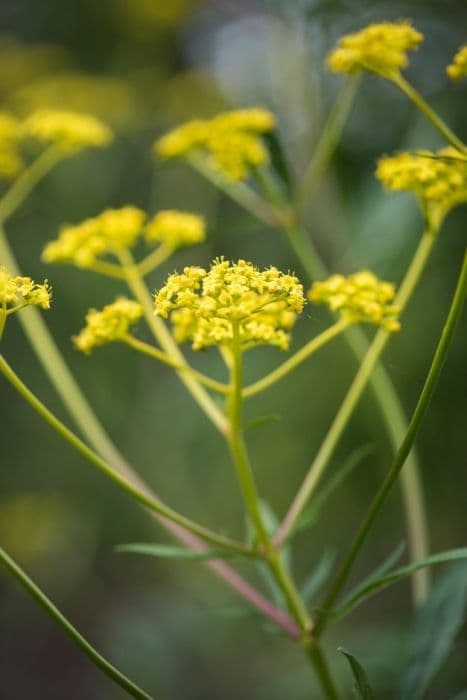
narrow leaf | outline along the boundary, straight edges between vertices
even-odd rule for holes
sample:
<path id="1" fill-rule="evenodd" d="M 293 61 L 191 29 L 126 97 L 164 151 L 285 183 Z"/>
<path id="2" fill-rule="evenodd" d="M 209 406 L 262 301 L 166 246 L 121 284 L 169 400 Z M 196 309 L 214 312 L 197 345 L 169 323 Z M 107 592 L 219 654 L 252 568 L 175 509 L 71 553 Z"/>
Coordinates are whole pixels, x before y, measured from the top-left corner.
<path id="1" fill-rule="evenodd" d="M 467 602 L 467 566 L 465 562 L 450 567 L 436 581 L 425 604 L 418 610 L 411 641 L 411 649 L 407 668 L 402 678 L 399 700 L 421 700 L 425 695 L 432 681 L 450 655 L 456 636 L 463 624 Z"/>
<path id="2" fill-rule="evenodd" d="M 336 551 L 326 550 L 319 562 L 304 583 L 301 590 L 301 595 L 304 601 L 307 602 L 312 601 L 327 580 L 330 574 L 336 557 Z"/>
<path id="3" fill-rule="evenodd" d="M 377 592 L 393 584 L 420 569 L 430 566 L 456 560 L 467 559 L 467 548 L 459 548 L 432 555 L 424 559 L 397 569 L 382 577 L 377 578 L 367 579 L 352 590 L 348 596 L 338 608 L 330 612 L 334 617 L 340 617 L 346 614 L 365 599 L 373 595 Z"/>
<path id="4" fill-rule="evenodd" d="M 354 679 L 354 691 L 358 700 L 374 700 L 375 696 L 371 688 L 364 670 L 361 665 L 352 654 L 342 647 L 338 647 L 338 651 L 346 657 L 350 666 Z"/>
<path id="5" fill-rule="evenodd" d="M 226 558 L 233 555 L 223 550 L 211 550 L 204 552 L 199 552 L 186 548 L 182 547 L 148 543 L 130 543 L 128 544 L 118 545 L 114 550 L 124 553 L 133 553 L 162 558 L 169 558 L 189 560 L 204 560 Z"/>
<path id="6" fill-rule="evenodd" d="M 314 525 L 318 519 L 322 509 L 328 499 L 332 494 L 336 490 L 346 477 L 350 475 L 353 470 L 362 463 L 367 456 L 371 453 L 373 449 L 371 445 L 363 445 L 351 453 L 348 458 L 338 469 L 331 479 L 321 488 L 310 507 L 306 510 L 299 519 L 293 531 L 296 534 Z"/>
<path id="7" fill-rule="evenodd" d="M 271 166 L 283 185 L 285 193 L 290 198 L 293 194 L 294 186 L 286 155 L 276 131 L 273 131 L 263 135 L 267 143 L 271 159 Z"/>
<path id="8" fill-rule="evenodd" d="M 280 414 L 272 414 L 264 416 L 260 416 L 251 420 L 245 427 L 245 432 L 258 427 L 272 423 L 280 422 L 281 418 Z"/>

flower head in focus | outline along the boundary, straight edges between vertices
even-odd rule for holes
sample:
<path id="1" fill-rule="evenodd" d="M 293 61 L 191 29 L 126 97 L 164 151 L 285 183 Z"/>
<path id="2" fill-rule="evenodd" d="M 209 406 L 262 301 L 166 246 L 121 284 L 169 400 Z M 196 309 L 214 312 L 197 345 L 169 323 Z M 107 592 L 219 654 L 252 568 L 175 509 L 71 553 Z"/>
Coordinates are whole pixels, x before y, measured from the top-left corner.
<path id="1" fill-rule="evenodd" d="M 66 262 L 74 264 L 79 267 L 92 267 L 96 260 L 108 254 L 115 254 L 121 250 L 131 248 L 137 241 L 141 234 L 146 214 L 141 210 L 132 206 L 126 206 L 119 209 L 108 209 L 97 216 L 86 220 L 76 225 L 63 227 L 57 239 L 46 244 L 41 257 L 45 262 L 52 263 Z"/>
<path id="2" fill-rule="evenodd" d="M 9 179 L 14 178 L 23 167 L 22 159 L 18 151 L 17 145 L 19 140 L 19 122 L 11 115 L 4 112 L 0 112 L 0 176 Z"/>
<path id="3" fill-rule="evenodd" d="M 23 121 L 21 128 L 22 136 L 47 144 L 54 144 L 66 153 L 72 153 L 89 147 L 103 147 L 109 144 L 112 139 L 112 133 L 109 127 L 94 116 L 82 113 L 43 109 L 34 112 Z"/>
<path id="4" fill-rule="evenodd" d="M 467 77 L 467 45 L 463 45 L 458 51 L 453 58 L 452 63 L 446 67 L 446 72 L 449 78 L 453 80 L 460 80 Z"/>
<path id="5" fill-rule="evenodd" d="M 85 353 L 89 353 L 96 347 L 112 342 L 122 340 L 129 330 L 131 326 L 139 320 L 143 314 L 142 306 L 139 303 L 124 297 L 120 297 L 114 303 L 107 305 L 101 310 L 91 309 L 86 316 L 86 326 L 82 329 L 78 335 L 73 337 L 73 342 L 78 349 Z"/>
<path id="6" fill-rule="evenodd" d="M 271 131 L 275 125 L 275 116 L 270 112 L 261 108 L 252 108 L 222 113 L 209 120 L 193 120 L 171 131 L 156 142 L 154 146 L 156 154 L 164 158 L 183 157 L 195 151 L 203 153 L 207 157 L 208 165 L 234 180 L 244 180 L 251 171 L 267 162 L 268 154 L 260 135 Z"/>
<path id="7" fill-rule="evenodd" d="M 42 284 L 35 283 L 30 277 L 14 276 L 10 275 L 4 266 L 0 266 L 0 314 L 11 313 L 30 305 L 37 305 L 46 310 L 50 308 L 52 291 L 46 279 Z"/>
<path id="8" fill-rule="evenodd" d="M 393 191 L 409 191 L 416 195 L 429 223 L 437 228 L 450 209 L 459 204 L 467 201 L 467 157 L 452 147 L 446 147 L 435 153 L 426 150 L 415 153 L 404 152 L 394 156 L 380 158 L 378 163 L 376 175 L 387 189 Z"/>
<path id="9" fill-rule="evenodd" d="M 390 77 L 398 73 L 408 65 L 407 50 L 416 49 L 423 39 L 423 35 L 414 29 L 409 22 L 402 22 L 394 23 L 387 22 L 370 25 L 357 32 L 343 36 L 339 41 L 336 49 L 330 53 L 327 60 L 329 68 L 334 72 L 347 73 L 352 73 L 362 70 L 367 70 L 385 77 Z"/>
<path id="10" fill-rule="evenodd" d="M 322 282 L 314 282 L 307 296 L 314 304 L 326 303 L 332 311 L 340 312 L 342 318 L 350 323 L 371 323 L 383 327 L 386 331 L 394 332 L 400 330 L 400 324 L 398 320 L 399 308 L 392 303 L 395 295 L 395 289 L 393 284 L 379 280 L 372 272 L 364 270 L 347 277 L 339 274 L 334 275 Z"/>
<path id="11" fill-rule="evenodd" d="M 269 344 L 287 350 L 290 339 L 290 331 L 304 305 L 303 288 L 295 276 L 283 273 L 273 267 L 261 271 L 252 264 L 242 260 L 235 263 L 221 259 L 215 259 L 209 271 L 198 267 L 186 267 L 182 273 L 169 276 L 166 284 L 155 296 L 155 313 L 165 318 L 170 316 L 176 340 L 181 343 L 191 341 L 193 349 L 200 350 L 210 345 L 231 346 L 234 338 L 234 326 L 238 328 L 241 349 L 245 350 L 261 344 Z"/>
<path id="12" fill-rule="evenodd" d="M 157 213 L 146 226 L 145 231 L 145 237 L 148 242 L 152 243 L 157 242 L 165 245 L 173 249 L 184 246 L 195 245 L 204 241 L 206 236 L 206 231 L 205 222 L 202 216 L 175 210 L 164 210 Z"/>

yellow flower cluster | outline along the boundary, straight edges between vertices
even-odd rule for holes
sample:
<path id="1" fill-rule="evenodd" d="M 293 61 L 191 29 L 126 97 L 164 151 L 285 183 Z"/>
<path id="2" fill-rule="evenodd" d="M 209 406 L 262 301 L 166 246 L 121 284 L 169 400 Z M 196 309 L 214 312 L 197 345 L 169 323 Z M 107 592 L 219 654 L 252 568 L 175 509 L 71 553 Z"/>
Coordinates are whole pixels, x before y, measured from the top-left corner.
<path id="1" fill-rule="evenodd" d="M 422 209 L 431 223 L 437 225 L 450 209 L 458 204 L 467 201 L 467 158 L 452 147 L 446 147 L 435 153 L 428 151 L 422 151 L 414 154 L 406 152 L 390 157 L 384 157 L 379 160 L 376 174 L 386 188 L 393 191 L 406 190 L 414 193 L 419 199 Z"/>
<path id="2" fill-rule="evenodd" d="M 31 138 L 43 143 L 55 144 L 66 152 L 72 152 L 89 147 L 104 147 L 112 140 L 112 133 L 108 126 L 92 115 L 74 112 L 44 109 L 32 113 L 23 123 L 21 128 L 23 137 Z"/>
<path id="3" fill-rule="evenodd" d="M 146 240 L 151 243 L 156 242 L 163 243 L 171 248 L 176 248 L 188 245 L 194 245 L 205 240 L 206 235 L 205 224 L 203 217 L 194 214 L 173 210 L 163 210 L 156 214 L 146 227 L 145 232 Z"/>
<path id="4" fill-rule="evenodd" d="M 140 319 L 143 314 L 142 306 L 137 302 L 128 299 L 124 297 L 120 297 L 114 303 L 107 305 L 100 311 L 95 309 L 91 309 L 86 316 L 86 326 L 82 329 L 78 335 L 73 337 L 73 342 L 78 349 L 85 353 L 90 353 L 93 348 L 115 341 L 122 340 L 128 332 L 130 327 Z"/>
<path id="5" fill-rule="evenodd" d="M 423 35 L 417 31 L 407 22 L 391 23 L 387 22 L 370 25 L 355 33 L 346 35 L 339 40 L 338 46 L 328 57 L 328 65 L 333 72 L 348 73 L 353 73 L 360 70 L 367 70 L 389 78 L 408 65 L 407 50 L 416 49 L 423 39 Z"/>
<path id="6" fill-rule="evenodd" d="M 145 212 L 133 206 L 127 206 L 119 209 L 109 209 L 94 217 L 74 226 L 65 226 L 61 231 L 57 239 L 48 243 L 43 250 L 42 258 L 45 262 L 52 263 L 65 262 L 72 263 L 80 267 L 91 267 L 97 258 L 131 247 L 135 244 L 141 233 L 145 218 Z"/>
<path id="7" fill-rule="evenodd" d="M 271 131 L 275 125 L 275 116 L 270 112 L 261 108 L 253 108 L 222 113 L 209 120 L 193 120 L 171 131 L 156 142 L 154 147 L 157 154 L 165 158 L 181 157 L 195 150 L 203 152 L 207 155 L 209 165 L 234 180 L 242 180 L 254 169 L 268 161 L 268 153 L 261 139 L 261 134 Z"/>
<path id="8" fill-rule="evenodd" d="M 395 294 L 394 284 L 379 280 L 372 272 L 364 270 L 347 277 L 337 274 L 322 282 L 314 282 L 308 294 L 308 298 L 313 302 L 318 304 L 323 303 L 327 304 L 331 310 L 340 312 L 343 319 L 353 323 L 363 322 L 375 324 L 381 326 L 387 331 L 394 332 L 401 328 L 398 320 L 399 308 L 392 304 Z"/>
<path id="9" fill-rule="evenodd" d="M 49 309 L 51 300 L 52 293 L 51 289 L 46 279 L 42 284 L 37 284 L 29 277 L 11 276 L 4 266 L 0 266 L 0 311 L 14 310 L 16 307 L 21 308 L 28 305 L 37 305 L 44 309 Z"/>
<path id="10" fill-rule="evenodd" d="M 261 271 L 252 264 L 242 260 L 235 263 L 221 259 L 215 259 L 209 271 L 199 267 L 186 267 L 183 273 L 169 276 L 167 283 L 155 296 L 156 314 L 166 318 L 170 316 L 177 342 L 192 341 L 192 349 L 199 350 L 211 345 L 231 346 L 234 338 L 234 327 L 238 328 L 241 349 L 245 350 L 260 344 L 268 344 L 287 350 L 290 339 L 289 332 L 295 322 L 297 314 L 301 312 L 304 304 L 303 287 L 295 276 L 282 273 L 274 267 Z"/>
<path id="11" fill-rule="evenodd" d="M 22 167 L 22 160 L 17 149 L 17 145 L 19 138 L 19 122 L 12 116 L 4 112 L 0 112 L 0 177 L 11 178 L 15 177 Z"/>
<path id="12" fill-rule="evenodd" d="M 467 77 L 467 45 L 463 45 L 455 55 L 451 64 L 447 66 L 446 70 L 448 77 L 454 80 L 460 80 Z"/>

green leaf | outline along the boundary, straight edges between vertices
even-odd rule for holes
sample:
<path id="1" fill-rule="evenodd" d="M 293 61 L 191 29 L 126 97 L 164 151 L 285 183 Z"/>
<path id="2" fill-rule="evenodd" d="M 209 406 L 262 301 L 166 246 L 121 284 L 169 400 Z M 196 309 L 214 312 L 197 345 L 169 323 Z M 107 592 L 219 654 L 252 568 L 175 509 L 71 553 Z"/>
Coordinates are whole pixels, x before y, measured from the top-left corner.
<path id="1" fill-rule="evenodd" d="M 245 432 L 258 427 L 272 423 L 279 422 L 281 418 L 280 414 L 272 414 L 264 416 L 260 416 L 251 420 L 245 427 Z"/>
<path id="2" fill-rule="evenodd" d="M 430 566 L 456 560 L 467 559 L 467 548 L 461 548 L 450 550 L 433 555 L 414 563 L 399 568 L 382 577 L 373 577 L 365 580 L 350 592 L 348 596 L 339 607 L 329 613 L 334 617 L 340 617 L 346 614 L 364 600 L 372 595 L 420 569 Z"/>
<path id="3" fill-rule="evenodd" d="M 319 562 L 305 581 L 301 589 L 301 595 L 304 601 L 308 602 L 312 600 L 322 587 L 330 575 L 336 556 L 336 551 L 326 550 Z"/>
<path id="4" fill-rule="evenodd" d="M 296 534 L 314 525 L 318 519 L 322 509 L 328 499 L 331 495 L 351 472 L 364 461 L 364 460 L 373 450 L 372 446 L 368 444 L 360 447 L 353 451 L 336 472 L 333 476 L 318 492 L 310 507 L 305 511 L 299 519 L 292 533 Z"/>
<path id="5" fill-rule="evenodd" d="M 204 560 L 226 558 L 233 554 L 223 550 L 211 550 L 204 552 L 199 552 L 186 548 L 182 547 L 148 543 L 130 543 L 128 544 L 118 545 L 115 549 L 117 552 L 141 554 L 161 558 L 169 558 L 189 560 Z"/>
<path id="6" fill-rule="evenodd" d="M 361 665 L 352 654 L 342 647 L 338 647 L 338 651 L 344 655 L 347 659 L 349 664 L 355 681 L 354 690 L 356 697 L 362 700 L 374 700 L 375 696 L 371 688 L 364 670 Z"/>
<path id="7" fill-rule="evenodd" d="M 467 565 L 463 563 L 451 567 L 441 576 L 436 581 L 425 604 L 418 610 L 411 641 L 411 649 L 407 668 L 402 678 L 399 700 L 420 700 L 425 694 L 435 676 L 450 655 L 456 637 L 463 624 L 467 603 Z"/>
<path id="8" fill-rule="evenodd" d="M 264 138 L 267 144 L 270 155 L 272 169 L 278 177 L 284 188 L 284 192 L 289 200 L 293 195 L 294 185 L 287 159 L 281 142 L 276 131 L 272 131 L 263 135 Z"/>

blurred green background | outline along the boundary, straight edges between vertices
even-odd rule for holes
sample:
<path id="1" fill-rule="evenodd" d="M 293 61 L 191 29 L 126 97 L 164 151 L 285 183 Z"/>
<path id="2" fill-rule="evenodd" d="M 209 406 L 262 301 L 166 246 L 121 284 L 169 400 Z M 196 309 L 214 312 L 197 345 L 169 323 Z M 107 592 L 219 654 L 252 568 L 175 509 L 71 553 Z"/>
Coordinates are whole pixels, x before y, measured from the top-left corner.
<path id="1" fill-rule="evenodd" d="M 77 222 L 108 207 L 132 203 L 151 212 L 172 207 L 201 212 L 208 218 L 210 234 L 207 244 L 179 253 L 149 280 L 153 290 L 175 266 L 206 264 L 217 254 L 295 270 L 307 279 L 281 235 L 258 224 L 185 166 L 154 163 L 150 150 L 154 138 L 182 120 L 241 106 L 264 105 L 278 114 L 280 137 L 295 174 L 302 172 L 341 79 L 323 70 L 324 56 L 340 35 L 374 21 L 411 18 L 426 40 L 412 60 L 407 75 L 461 137 L 465 137 L 465 87 L 448 84 L 443 70 L 464 38 L 467 10 L 464 0 L 367 1 L 363 0 L 170 0 L 42 0 L 2 0 L 0 7 L 0 95 L 2 107 L 21 115 L 42 106 L 90 111 L 111 123 L 118 133 L 114 145 L 102 151 L 87 152 L 62 164 L 42 183 L 8 225 L 8 234 L 24 272 L 38 279 L 48 276 L 54 288 L 54 305 L 45 318 L 95 410 L 127 458 L 170 505 L 207 524 L 240 535 L 244 529 L 238 490 L 225 447 L 170 370 L 117 345 L 103 348 L 87 358 L 73 350 L 69 337 L 80 329 L 86 309 L 110 302 L 120 290 L 118 283 L 67 267 L 48 268 L 39 261 L 41 249 L 64 222 Z M 298 649 L 270 630 L 202 566 L 116 554 L 113 546 L 127 541 L 170 541 L 137 506 L 66 445 L 0 379 L 0 541 L 99 649 L 158 698 L 274 700 L 319 697 L 311 674 Z M 440 137 L 391 85 L 367 76 L 332 166 L 308 214 L 308 229 L 331 270 L 348 273 L 367 266 L 384 278 L 398 282 L 414 249 L 423 223 L 411 196 L 385 194 L 374 177 L 376 157 L 405 147 L 440 147 Z M 261 492 L 277 513 L 283 514 L 313 457 L 356 369 L 345 343 L 339 341 L 247 406 L 250 417 L 279 413 L 280 421 L 253 429 L 248 439 Z M 119 698 L 123 695 L 82 657 L 12 580 L 0 574 L 0 697 L 6 700 Z M 465 329 L 457 334 L 433 404 L 418 440 L 428 503 L 433 551 L 465 545 L 467 483 Z M 465 245 L 465 209 L 450 214 L 419 288 L 404 318 L 403 332 L 393 339 L 384 359 L 408 413 L 414 408 L 445 316 Z M 317 525 L 296 540 L 294 556 L 296 575 L 302 582 L 326 551 L 342 552 L 391 460 L 391 449 L 371 395 L 363 400 L 333 460 L 334 469 L 359 446 L 370 445 L 373 452 L 341 488 Z M 347 666 L 335 649 L 342 643 L 364 661 L 380 698 L 392 699 L 408 653 L 408 639 L 413 622 L 407 581 L 375 598 L 329 632 L 326 643 L 335 672 L 350 689 Z M 10 323 L 1 350 L 26 382 L 64 419 L 70 422 L 15 320 Z M 405 536 L 400 494 L 394 492 L 357 566 L 357 578 L 386 557 Z M 467 645 L 461 640 L 426 698 L 446 700 L 467 686 L 465 659 Z M 308 309 L 293 335 L 296 347 L 327 324 L 324 311 Z M 248 357 L 247 373 L 252 379 L 279 361 L 278 351 L 258 349 Z M 207 371 L 219 371 L 214 351 L 192 361 Z"/>

